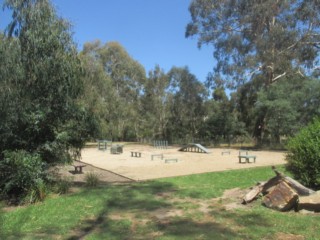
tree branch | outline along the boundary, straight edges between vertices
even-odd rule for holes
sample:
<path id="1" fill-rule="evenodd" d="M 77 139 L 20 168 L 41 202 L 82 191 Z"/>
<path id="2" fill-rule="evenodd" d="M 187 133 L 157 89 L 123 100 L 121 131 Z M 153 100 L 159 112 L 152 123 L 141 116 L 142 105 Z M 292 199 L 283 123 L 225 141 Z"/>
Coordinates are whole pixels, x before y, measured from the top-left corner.
<path id="1" fill-rule="evenodd" d="M 284 73 L 279 75 L 271 80 L 271 82 L 274 82 L 280 78 L 286 75 L 287 73 L 288 72 L 284 72 Z"/>

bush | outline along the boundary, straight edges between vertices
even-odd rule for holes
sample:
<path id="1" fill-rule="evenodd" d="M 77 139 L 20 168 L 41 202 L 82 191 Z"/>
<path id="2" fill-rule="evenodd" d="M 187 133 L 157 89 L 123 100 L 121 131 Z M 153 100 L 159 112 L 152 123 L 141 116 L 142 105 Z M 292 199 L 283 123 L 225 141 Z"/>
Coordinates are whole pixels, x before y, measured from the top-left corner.
<path id="1" fill-rule="evenodd" d="M 303 184 L 309 187 L 316 189 L 320 189 L 320 118 L 301 130 L 295 137 L 290 139 L 288 143 L 288 153 L 286 157 L 288 163 L 287 167 L 289 171 L 293 173 L 294 177 L 298 180 Z"/>
<path id="2" fill-rule="evenodd" d="M 20 199 L 24 197 L 37 189 L 39 193 L 43 187 L 45 177 L 45 173 L 44 171 L 45 167 L 41 159 L 40 155 L 36 154 L 32 154 L 22 150 L 17 151 L 4 151 L 4 158 L 0 162 L 0 189 L 2 193 L 5 198 L 9 198 Z"/>
<path id="3" fill-rule="evenodd" d="M 96 173 L 92 172 L 88 172 L 90 173 L 87 173 L 85 177 L 86 185 L 86 186 L 91 187 L 96 187 L 98 185 L 99 181 L 99 177 Z"/>
<path id="4" fill-rule="evenodd" d="M 64 194 L 68 193 L 70 188 L 72 184 L 72 178 L 64 177 L 65 178 L 58 179 L 55 185 L 55 189 L 54 189 L 56 193 L 60 194 Z"/>
<path id="5" fill-rule="evenodd" d="M 27 194 L 24 201 L 26 203 L 30 203 L 30 204 L 42 201 L 44 201 L 47 196 L 49 192 L 49 190 L 47 185 L 42 179 L 38 179 L 35 181 L 35 185 L 31 187 L 31 188 Z"/>

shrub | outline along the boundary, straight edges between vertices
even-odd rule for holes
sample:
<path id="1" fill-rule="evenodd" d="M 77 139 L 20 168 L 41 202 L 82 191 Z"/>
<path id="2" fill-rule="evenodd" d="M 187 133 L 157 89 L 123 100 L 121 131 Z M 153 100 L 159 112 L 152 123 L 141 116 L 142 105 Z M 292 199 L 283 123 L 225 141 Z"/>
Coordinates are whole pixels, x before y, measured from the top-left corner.
<path id="1" fill-rule="evenodd" d="M 86 185 L 86 186 L 91 187 L 96 187 L 98 185 L 99 181 L 99 177 L 96 173 L 92 172 L 88 172 L 90 173 L 87 173 L 85 177 Z"/>
<path id="2" fill-rule="evenodd" d="M 37 179 L 35 182 L 35 185 L 33 185 L 27 194 L 24 201 L 26 203 L 30 203 L 30 204 L 42 201 L 44 201 L 47 196 L 49 192 L 49 190 L 46 183 L 41 179 Z"/>
<path id="3" fill-rule="evenodd" d="M 35 189 L 39 189 L 43 187 L 42 184 L 44 184 L 43 180 L 45 179 L 44 165 L 39 154 L 32 154 L 22 150 L 17 151 L 4 151 L 4 158 L 0 162 L 0 189 L 4 197 L 17 199 L 25 196 Z"/>
<path id="4" fill-rule="evenodd" d="M 58 180 L 57 181 L 55 185 L 55 192 L 59 194 L 64 194 L 68 193 L 70 188 L 72 184 L 72 178 L 71 178 L 66 177 L 62 178 Z"/>
<path id="5" fill-rule="evenodd" d="M 294 137 L 289 140 L 288 145 L 288 153 L 286 157 L 288 164 L 287 166 L 288 170 L 292 172 L 295 178 L 305 185 L 312 188 L 319 189 L 320 187 L 320 118 L 304 128 Z"/>

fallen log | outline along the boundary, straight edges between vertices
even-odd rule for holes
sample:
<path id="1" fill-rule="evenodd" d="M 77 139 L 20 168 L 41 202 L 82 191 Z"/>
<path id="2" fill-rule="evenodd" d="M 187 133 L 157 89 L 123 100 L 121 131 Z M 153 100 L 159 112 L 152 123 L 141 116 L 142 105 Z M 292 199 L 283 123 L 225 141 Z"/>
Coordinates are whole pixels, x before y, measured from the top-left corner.
<path id="1" fill-rule="evenodd" d="M 242 200 L 242 204 L 246 204 L 251 202 L 256 199 L 259 194 L 260 194 L 264 184 L 265 184 L 265 182 L 263 183 L 259 183 L 255 186 L 252 188 L 251 189 L 248 193 L 246 193 Z"/>
<path id="2" fill-rule="evenodd" d="M 278 184 L 271 192 L 264 196 L 263 201 L 263 203 L 266 207 L 274 209 L 280 211 L 288 211 L 294 208 L 296 208 L 299 196 L 287 183 L 283 181 Z"/>
<path id="3" fill-rule="evenodd" d="M 245 204 L 249 203 L 258 198 L 258 196 L 263 195 L 263 204 L 267 207 L 281 211 L 287 211 L 293 208 L 297 209 L 305 209 L 313 211 L 320 211 L 320 194 L 317 196 L 315 196 L 315 191 L 304 186 L 297 181 L 287 176 L 280 172 L 272 165 L 273 172 L 274 171 L 276 176 L 270 179 L 266 182 L 259 183 L 255 186 L 251 188 L 249 192 L 245 194 L 242 200 L 242 203 Z M 310 198 L 306 197 L 310 195 Z"/>
<path id="4" fill-rule="evenodd" d="M 304 186 L 297 181 L 291 178 L 286 176 L 285 178 L 284 176 L 284 181 L 292 188 L 297 192 L 299 196 L 307 196 L 311 195 L 315 193 L 315 191 Z"/>

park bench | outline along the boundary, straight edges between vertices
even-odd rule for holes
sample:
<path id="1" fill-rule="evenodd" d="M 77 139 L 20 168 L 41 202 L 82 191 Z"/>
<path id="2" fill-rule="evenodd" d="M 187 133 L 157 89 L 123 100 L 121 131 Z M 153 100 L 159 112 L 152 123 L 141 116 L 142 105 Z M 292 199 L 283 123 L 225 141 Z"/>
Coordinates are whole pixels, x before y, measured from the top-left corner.
<path id="1" fill-rule="evenodd" d="M 239 157 L 238 155 L 239 161 L 239 163 L 243 163 L 242 161 L 242 159 L 245 159 L 245 162 L 244 163 L 250 163 L 250 159 L 253 159 L 254 164 L 256 161 L 256 156 L 252 155 L 248 155 L 248 151 L 239 151 Z M 244 153 L 246 154 L 243 154 Z"/>
<path id="2" fill-rule="evenodd" d="M 72 166 L 75 168 L 75 171 L 73 172 L 78 173 L 82 173 L 83 171 L 82 172 L 83 167 L 86 167 L 86 165 L 82 164 L 76 164 Z"/>
<path id="3" fill-rule="evenodd" d="M 137 152 L 131 151 L 131 157 L 139 157 L 140 159 L 141 155 L 141 152 Z"/>
<path id="4" fill-rule="evenodd" d="M 228 154 L 230 155 L 231 154 L 231 150 L 229 149 L 224 149 L 223 151 L 222 149 L 221 155 Z"/>
<path id="5" fill-rule="evenodd" d="M 154 160 L 154 157 L 160 157 L 162 161 L 163 157 L 163 154 L 154 154 L 152 155 L 151 156 L 151 160 Z"/>
<path id="6" fill-rule="evenodd" d="M 165 163 L 174 162 L 178 162 L 178 159 L 165 159 Z"/>

